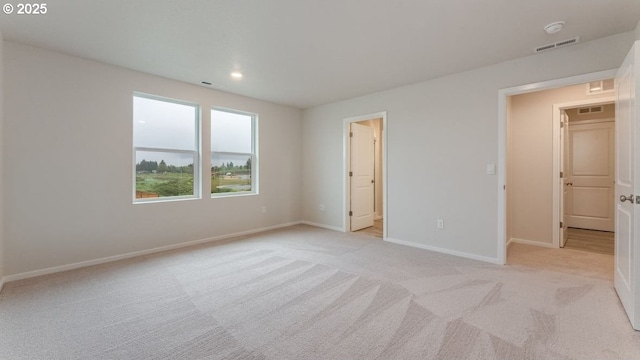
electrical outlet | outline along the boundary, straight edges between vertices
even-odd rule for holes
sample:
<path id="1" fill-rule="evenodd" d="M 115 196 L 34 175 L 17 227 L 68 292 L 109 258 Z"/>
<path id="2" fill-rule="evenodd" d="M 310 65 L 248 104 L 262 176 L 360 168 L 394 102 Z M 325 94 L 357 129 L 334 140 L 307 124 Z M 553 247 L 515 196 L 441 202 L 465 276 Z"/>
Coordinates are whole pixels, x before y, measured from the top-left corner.
<path id="1" fill-rule="evenodd" d="M 437 219 L 437 228 L 440 229 L 444 229 L 444 221 L 441 219 Z"/>
<path id="2" fill-rule="evenodd" d="M 267 207 L 266 206 L 262 206 L 262 210 L 261 208 L 262 213 L 266 213 L 267 211 Z"/>
<path id="3" fill-rule="evenodd" d="M 325 210 L 325 206 L 324 204 L 320 204 L 319 206 L 319 210 L 324 212 Z"/>

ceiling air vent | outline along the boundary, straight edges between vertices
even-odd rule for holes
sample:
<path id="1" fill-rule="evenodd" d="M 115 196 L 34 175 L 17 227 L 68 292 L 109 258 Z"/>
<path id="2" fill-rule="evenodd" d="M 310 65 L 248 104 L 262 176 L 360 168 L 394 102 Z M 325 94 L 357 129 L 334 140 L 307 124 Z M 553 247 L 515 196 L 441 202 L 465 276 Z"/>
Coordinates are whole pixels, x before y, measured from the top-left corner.
<path id="1" fill-rule="evenodd" d="M 575 44 L 579 42 L 580 41 L 580 37 L 578 36 L 573 38 L 556 42 L 556 43 L 549 44 L 537 47 L 534 50 L 535 53 L 538 53 L 558 48 Z"/>

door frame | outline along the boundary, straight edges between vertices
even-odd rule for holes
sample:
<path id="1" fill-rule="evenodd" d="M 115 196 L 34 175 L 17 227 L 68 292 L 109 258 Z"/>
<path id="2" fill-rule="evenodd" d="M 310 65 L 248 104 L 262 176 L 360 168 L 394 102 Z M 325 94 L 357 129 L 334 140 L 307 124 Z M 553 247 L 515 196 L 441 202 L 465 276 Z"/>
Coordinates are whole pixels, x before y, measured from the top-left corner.
<path id="1" fill-rule="evenodd" d="M 552 169 L 553 181 L 552 196 L 553 200 L 552 219 L 552 243 L 554 248 L 560 248 L 560 230 L 559 226 L 555 226 L 562 218 L 560 211 L 560 202 L 563 201 L 562 192 L 560 185 L 560 164 L 562 160 L 560 156 L 561 154 L 560 148 L 562 145 L 560 142 L 560 134 L 561 130 L 560 125 L 562 111 L 577 107 L 592 106 L 610 104 L 615 104 L 615 94 L 591 100 L 584 100 L 562 103 L 553 104 L 552 129 L 552 144 L 553 148 L 552 153 L 553 158 Z"/>
<path id="2" fill-rule="evenodd" d="M 507 171 L 506 155 L 507 145 L 507 101 L 509 96 L 582 84 L 590 82 L 614 78 L 616 73 L 617 69 L 608 70 L 585 74 L 551 80 L 535 83 L 500 89 L 498 92 L 498 169 L 503 169 L 498 174 L 497 188 L 498 196 L 497 247 L 498 251 L 497 258 L 497 263 L 506 265 L 507 255 L 507 193 L 506 189 Z M 558 142 L 553 144 L 556 148 L 553 156 L 554 160 L 559 157 L 559 131 L 557 132 Z M 559 169 L 555 174 L 559 177 Z"/>
<path id="3" fill-rule="evenodd" d="M 383 241 L 387 238 L 388 211 L 387 188 L 388 184 L 387 175 L 387 111 L 378 112 L 345 118 L 343 120 L 343 193 L 345 194 L 343 210 L 343 232 L 350 232 L 350 227 L 349 210 L 351 193 L 349 184 L 350 152 L 349 141 L 350 125 L 351 123 L 377 119 L 382 119 L 382 128 L 381 135 L 382 147 L 381 151 L 382 173 L 382 191 L 383 229 Z"/>

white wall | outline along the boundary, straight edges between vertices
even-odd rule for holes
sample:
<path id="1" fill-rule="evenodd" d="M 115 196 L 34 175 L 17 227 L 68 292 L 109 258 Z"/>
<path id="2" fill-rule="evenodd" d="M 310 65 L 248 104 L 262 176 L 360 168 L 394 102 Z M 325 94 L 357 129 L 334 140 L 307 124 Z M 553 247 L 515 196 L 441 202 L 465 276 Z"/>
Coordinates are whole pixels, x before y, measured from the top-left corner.
<path id="1" fill-rule="evenodd" d="M 10 42 L 5 42 L 5 172 L 6 276 L 46 268 L 272 226 L 301 220 L 301 125 L 302 114 L 300 110 L 205 88 Z M 219 106 L 259 113 L 260 195 L 212 199 L 205 193 L 203 199 L 149 204 L 132 204 L 132 97 L 134 91 L 197 102 L 202 105 L 203 125 L 203 164 L 209 162 L 209 108 Z M 261 206 L 267 206 L 267 214 L 261 214 Z M 204 190 L 211 181 L 205 176 Z"/>
<path id="2" fill-rule="evenodd" d="M 494 65 L 433 80 L 305 110 L 303 130 L 303 203 L 305 220 L 335 227 L 343 227 L 343 184 L 342 118 L 387 110 L 388 117 L 387 136 L 388 164 L 388 238 L 411 242 L 417 245 L 489 260 L 498 258 L 497 241 L 497 176 L 486 175 L 486 165 L 498 163 L 498 89 L 619 67 L 635 36 L 631 32 Z M 445 229 L 438 230 L 435 223 L 438 217 L 444 219 Z M 326 211 L 318 211 L 318 203 L 325 203 Z"/>
<path id="3" fill-rule="evenodd" d="M 553 219 L 552 213 L 553 207 L 553 159 L 552 152 L 553 144 L 552 131 L 553 105 L 584 100 L 596 100 L 605 97 L 612 97 L 611 93 L 592 95 L 586 95 L 586 84 L 573 86 L 512 96 L 511 101 L 510 115 L 507 120 L 507 126 L 509 130 L 508 161 L 508 175 L 507 179 L 508 189 L 508 231 L 512 239 L 552 245 L 553 229 L 559 219 Z"/>
<path id="4" fill-rule="evenodd" d="M 4 87 L 4 70 L 3 62 L 4 56 L 4 44 L 1 32 L 0 35 L 0 290 L 2 289 L 3 281 L 3 277 L 5 273 L 4 266 L 5 262 L 4 249 L 4 201 L 3 197 L 4 193 L 3 186 L 3 160 L 5 152 L 4 151 L 3 131 L 4 117 L 3 93 Z"/>

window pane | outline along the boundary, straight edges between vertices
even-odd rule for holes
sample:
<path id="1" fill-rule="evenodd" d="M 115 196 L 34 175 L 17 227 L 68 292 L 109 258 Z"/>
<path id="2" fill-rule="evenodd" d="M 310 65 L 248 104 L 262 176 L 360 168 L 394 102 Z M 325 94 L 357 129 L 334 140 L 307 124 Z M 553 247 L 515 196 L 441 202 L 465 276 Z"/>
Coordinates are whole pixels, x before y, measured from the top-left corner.
<path id="1" fill-rule="evenodd" d="M 197 106 L 187 105 L 135 96 L 134 97 L 134 147 L 142 147 L 185 150 L 196 150 L 196 124 Z"/>
<path id="2" fill-rule="evenodd" d="M 211 193 L 240 192 L 252 191 L 251 166 L 252 155 L 226 154 L 212 153 L 211 160 Z"/>
<path id="3" fill-rule="evenodd" d="M 166 152 L 136 151 L 136 198 L 152 198 L 178 196 L 194 196 L 194 154 L 187 154 Z"/>
<path id="4" fill-rule="evenodd" d="M 252 115 L 239 114 L 218 110 L 211 110 L 211 151 L 221 152 L 252 153 Z"/>

